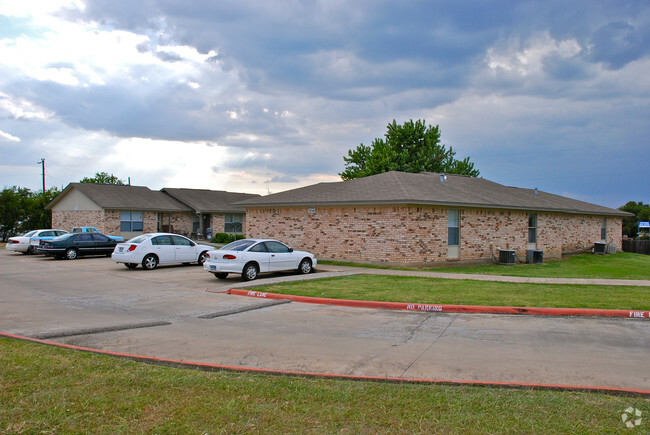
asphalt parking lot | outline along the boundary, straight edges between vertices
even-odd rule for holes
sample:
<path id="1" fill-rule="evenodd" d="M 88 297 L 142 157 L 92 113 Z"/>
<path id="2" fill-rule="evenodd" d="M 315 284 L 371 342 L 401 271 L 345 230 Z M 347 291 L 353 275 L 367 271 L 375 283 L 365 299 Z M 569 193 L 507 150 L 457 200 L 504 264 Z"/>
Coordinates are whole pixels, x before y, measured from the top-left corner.
<path id="1" fill-rule="evenodd" d="M 341 375 L 420 379 L 579 386 L 650 390 L 650 322 L 642 320 L 412 312 L 351 308 L 249 298 L 214 292 L 249 285 L 235 275 L 221 282 L 198 266 L 163 266 L 153 271 L 129 270 L 105 257 L 83 258 L 71 261 L 18 254 L 2 249 L 0 253 L 0 331 L 7 333 L 107 351 L 202 363 L 251 368 Z M 355 271 L 323 266 L 308 279 Z M 305 278 L 286 274 L 262 277 L 266 280 Z"/>

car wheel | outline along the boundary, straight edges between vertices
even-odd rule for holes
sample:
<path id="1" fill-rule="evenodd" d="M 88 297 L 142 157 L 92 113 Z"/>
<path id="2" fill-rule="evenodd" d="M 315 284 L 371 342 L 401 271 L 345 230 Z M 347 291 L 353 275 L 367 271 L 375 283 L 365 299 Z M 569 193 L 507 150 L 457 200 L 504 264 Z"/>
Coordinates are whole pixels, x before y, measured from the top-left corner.
<path id="1" fill-rule="evenodd" d="M 300 262 L 298 269 L 299 274 L 309 274 L 312 270 L 312 262 L 307 257 Z"/>
<path id="2" fill-rule="evenodd" d="M 152 270 L 156 268 L 158 264 L 158 259 L 155 255 L 151 254 L 147 254 L 149 255 L 145 256 L 142 262 L 142 267 L 147 270 Z"/>
<path id="3" fill-rule="evenodd" d="M 205 263 L 206 259 L 207 250 L 203 252 L 202 251 L 198 258 L 198 260 L 197 262 L 199 266 L 201 266 Z"/>
<path id="4" fill-rule="evenodd" d="M 69 260 L 73 260 L 77 259 L 78 255 L 78 254 L 77 250 L 73 248 L 70 248 L 65 251 L 65 258 Z"/>
<path id="5" fill-rule="evenodd" d="M 129 269 L 134 269 L 136 268 L 138 264 L 136 263 L 125 263 L 125 267 Z"/>
<path id="6" fill-rule="evenodd" d="M 214 273 L 214 276 L 218 279 L 222 280 L 227 278 L 228 274 L 229 273 Z"/>
<path id="7" fill-rule="evenodd" d="M 256 279 L 259 272 L 257 265 L 253 263 L 249 263 L 244 266 L 244 268 L 242 272 L 242 277 L 244 281 L 251 281 Z"/>
<path id="8" fill-rule="evenodd" d="M 33 246 L 29 246 L 27 249 L 26 254 L 31 255 L 35 254 L 35 248 Z"/>

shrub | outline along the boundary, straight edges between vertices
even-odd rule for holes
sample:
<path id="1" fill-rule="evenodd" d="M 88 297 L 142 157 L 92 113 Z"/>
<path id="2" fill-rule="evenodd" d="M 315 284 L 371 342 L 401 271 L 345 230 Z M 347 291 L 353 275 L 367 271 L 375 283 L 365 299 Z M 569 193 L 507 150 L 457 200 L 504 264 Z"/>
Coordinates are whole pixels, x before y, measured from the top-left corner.
<path id="1" fill-rule="evenodd" d="M 236 234 L 236 235 L 225 233 L 216 233 L 212 239 L 212 243 L 225 244 L 230 243 L 236 240 L 240 240 L 245 238 L 246 237 L 242 234 Z"/>

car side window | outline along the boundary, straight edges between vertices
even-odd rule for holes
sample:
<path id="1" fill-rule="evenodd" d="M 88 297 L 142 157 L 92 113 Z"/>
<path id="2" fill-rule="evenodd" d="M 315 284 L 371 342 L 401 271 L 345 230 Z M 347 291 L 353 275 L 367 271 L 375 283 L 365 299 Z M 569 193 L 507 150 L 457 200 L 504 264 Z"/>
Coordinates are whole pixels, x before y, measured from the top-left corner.
<path id="1" fill-rule="evenodd" d="M 37 236 L 42 237 L 49 237 L 53 235 L 53 232 L 51 231 L 43 231 Z"/>
<path id="2" fill-rule="evenodd" d="M 93 233 L 91 235 L 94 240 L 100 242 L 105 242 L 109 241 L 109 239 L 108 237 L 101 234 Z"/>
<path id="3" fill-rule="evenodd" d="M 85 242 L 92 241 L 92 235 L 88 233 L 81 233 L 76 239 L 77 242 Z"/>
<path id="4" fill-rule="evenodd" d="M 179 236 L 171 236 L 173 240 L 174 245 L 187 246 L 193 246 L 193 243 L 189 240 Z"/>
<path id="5" fill-rule="evenodd" d="M 161 246 L 174 245 L 170 236 L 164 235 L 166 236 L 158 236 L 153 238 L 151 244 Z"/>
<path id="6" fill-rule="evenodd" d="M 264 242 L 260 242 L 249 249 L 249 252 L 269 252 Z"/>
<path id="7" fill-rule="evenodd" d="M 288 247 L 282 243 L 273 241 L 268 241 L 270 242 L 265 242 L 267 246 L 267 248 L 269 252 L 278 253 L 286 253 L 290 252 Z"/>

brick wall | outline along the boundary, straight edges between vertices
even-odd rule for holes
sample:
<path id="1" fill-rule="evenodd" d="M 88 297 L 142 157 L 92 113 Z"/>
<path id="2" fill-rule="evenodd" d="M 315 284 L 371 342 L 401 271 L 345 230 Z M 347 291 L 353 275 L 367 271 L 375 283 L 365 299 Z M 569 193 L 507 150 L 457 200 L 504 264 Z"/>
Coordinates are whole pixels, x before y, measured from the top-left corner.
<path id="1" fill-rule="evenodd" d="M 101 210 L 71 211 L 62 211 L 52 210 L 52 227 L 70 231 L 75 227 L 88 226 L 94 226 L 101 232 L 105 232 L 104 226 L 105 224 L 104 218 L 105 216 L 105 212 Z"/>
<path id="2" fill-rule="evenodd" d="M 312 214 L 309 208 L 252 208 L 247 210 L 246 233 L 248 237 L 267 237 L 282 240 L 296 248 L 310 251 L 321 258 L 367 262 L 379 262 L 409 264 L 442 262 L 447 261 L 447 235 L 448 213 L 446 208 L 418 206 L 379 206 L 375 207 L 317 207 Z M 461 211 L 460 238 L 460 260 L 480 260 L 489 261 L 493 255 L 497 255 L 496 248 L 516 250 L 518 256 L 523 259 L 528 248 L 528 212 L 466 209 Z M 594 241 L 600 240 L 601 217 L 562 214 L 558 213 L 538 213 L 537 234 L 537 249 L 543 250 L 545 258 L 558 257 L 563 254 L 581 251 L 592 246 Z M 621 246 L 621 218 L 608 218 L 608 241 Z"/>

